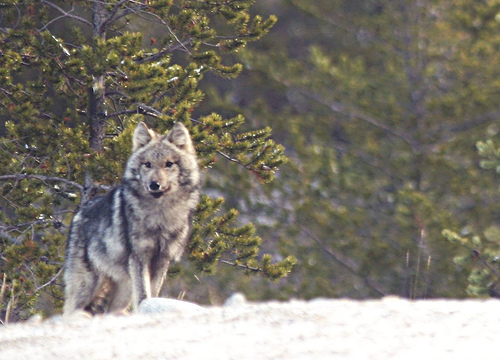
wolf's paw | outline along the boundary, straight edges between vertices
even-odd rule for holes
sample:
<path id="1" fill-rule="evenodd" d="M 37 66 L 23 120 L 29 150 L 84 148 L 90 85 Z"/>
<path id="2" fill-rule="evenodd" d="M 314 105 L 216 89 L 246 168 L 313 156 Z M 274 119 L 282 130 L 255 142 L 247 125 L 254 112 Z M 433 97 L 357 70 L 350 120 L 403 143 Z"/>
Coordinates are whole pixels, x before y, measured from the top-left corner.
<path id="1" fill-rule="evenodd" d="M 65 322 L 75 322 L 84 320 L 88 320 L 92 318 L 92 314 L 86 311 L 82 310 L 77 310 L 69 314 L 64 314 L 61 319 Z"/>
<path id="2" fill-rule="evenodd" d="M 112 312 L 111 313 L 112 315 L 121 317 L 125 316 L 129 316 L 130 314 L 130 312 L 126 309 L 121 310 Z"/>

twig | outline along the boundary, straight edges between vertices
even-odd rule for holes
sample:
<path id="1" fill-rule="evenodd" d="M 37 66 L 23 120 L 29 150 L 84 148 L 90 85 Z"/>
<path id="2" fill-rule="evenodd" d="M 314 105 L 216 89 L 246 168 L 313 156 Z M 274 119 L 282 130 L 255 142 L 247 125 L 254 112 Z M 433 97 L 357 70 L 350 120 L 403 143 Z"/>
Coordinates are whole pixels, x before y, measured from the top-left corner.
<path id="1" fill-rule="evenodd" d="M 240 165 L 246 169 L 249 170 L 253 170 L 248 165 L 243 163 L 239 160 L 234 158 L 229 155 L 226 154 L 221 151 L 217 150 L 217 153 L 222 156 L 226 159 L 232 162 L 234 162 Z"/>
<path id="2" fill-rule="evenodd" d="M 42 285 L 38 286 L 37 287 L 34 291 L 34 293 L 36 293 L 46 287 L 50 285 L 57 280 L 57 279 L 61 274 L 64 268 L 64 266 L 62 266 L 58 272 L 46 283 Z"/>
<path id="3" fill-rule="evenodd" d="M 260 268 L 257 268 L 246 265 L 241 264 L 234 262 L 229 261 L 227 260 L 219 259 L 217 260 L 224 264 L 235 267 L 243 268 L 243 269 L 252 271 L 257 272 L 263 272 L 265 271 Z"/>

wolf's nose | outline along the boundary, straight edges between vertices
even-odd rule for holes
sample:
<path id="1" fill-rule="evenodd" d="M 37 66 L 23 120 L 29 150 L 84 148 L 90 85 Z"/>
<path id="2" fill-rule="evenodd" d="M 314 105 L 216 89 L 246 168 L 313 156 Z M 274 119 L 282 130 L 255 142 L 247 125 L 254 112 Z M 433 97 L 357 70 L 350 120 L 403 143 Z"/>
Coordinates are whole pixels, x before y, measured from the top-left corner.
<path id="1" fill-rule="evenodd" d="M 160 184 L 158 182 L 154 181 L 153 181 L 149 183 L 149 189 L 152 191 L 158 191 L 160 188 Z"/>

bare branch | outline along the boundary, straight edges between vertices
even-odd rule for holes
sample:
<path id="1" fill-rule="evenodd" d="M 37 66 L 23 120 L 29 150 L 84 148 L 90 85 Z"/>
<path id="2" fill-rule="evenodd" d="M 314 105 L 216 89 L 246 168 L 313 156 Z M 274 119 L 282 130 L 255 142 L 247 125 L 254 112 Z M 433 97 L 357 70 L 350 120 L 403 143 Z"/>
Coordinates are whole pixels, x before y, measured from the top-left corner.
<path id="1" fill-rule="evenodd" d="M 122 18 L 130 14 L 139 10 L 146 5 L 142 4 L 141 4 L 135 8 L 131 8 L 127 7 L 123 10 L 119 11 L 120 7 L 126 3 L 130 1 L 128 0 L 122 0 L 115 4 L 114 8 L 110 11 L 108 18 L 103 21 L 100 26 L 101 28 L 105 28 L 110 25 L 109 24 L 113 23 Z"/>
<path id="2" fill-rule="evenodd" d="M 33 230 L 35 226 L 45 225 L 45 226 L 49 225 L 61 232 L 61 228 L 67 228 L 60 220 L 51 218 L 53 219 L 40 219 L 29 222 L 21 223 L 13 225 L 0 224 L 0 236 L 4 238 L 9 240 L 12 244 L 16 244 L 20 242 L 27 233 Z M 16 236 L 10 235 L 15 232 Z"/>
<path id="3" fill-rule="evenodd" d="M 12 243 L 15 243 L 19 240 L 14 237 L 15 236 L 10 235 L 10 233 L 1 229 L 2 226 L 0 224 L 0 237 L 5 238 L 8 240 Z M 1 304 L 1 300 L 0 302 Z"/>
<path id="4" fill-rule="evenodd" d="M 49 224 L 54 226 L 59 229 L 60 228 L 65 226 L 62 222 L 56 219 L 40 219 L 34 221 L 16 224 L 7 226 L 7 225 L 0 224 L 0 230 L 8 232 L 11 231 L 19 229 L 25 227 L 31 227 L 39 225 L 44 225 Z"/>
<path id="5" fill-rule="evenodd" d="M 64 18 L 65 17 L 70 18 L 82 23 L 90 27 L 92 27 L 92 23 L 89 21 L 79 16 L 75 15 L 71 13 L 74 9 L 74 7 L 68 12 L 51 2 L 46 0 L 42 0 L 42 3 L 47 5 L 60 12 Z M 48 25 L 47 23 L 42 30 L 46 28 Z M 55 19 L 58 19 L 62 17 L 59 17 Z"/>
<path id="6" fill-rule="evenodd" d="M 137 103 L 136 105 L 136 109 L 123 110 L 114 112 L 107 115 L 108 118 L 122 116 L 120 115 L 141 114 L 151 116 L 156 118 L 160 116 L 161 116 L 162 113 L 154 108 L 150 106 L 141 103 Z"/>
<path id="7" fill-rule="evenodd" d="M 30 174 L 14 174 L 12 175 L 4 175 L 0 176 L 0 181 L 14 180 L 18 181 L 26 179 L 35 179 L 44 182 L 61 182 L 76 188 L 83 194 L 84 188 L 82 185 L 78 183 L 64 178 L 47 176 L 42 175 Z"/>

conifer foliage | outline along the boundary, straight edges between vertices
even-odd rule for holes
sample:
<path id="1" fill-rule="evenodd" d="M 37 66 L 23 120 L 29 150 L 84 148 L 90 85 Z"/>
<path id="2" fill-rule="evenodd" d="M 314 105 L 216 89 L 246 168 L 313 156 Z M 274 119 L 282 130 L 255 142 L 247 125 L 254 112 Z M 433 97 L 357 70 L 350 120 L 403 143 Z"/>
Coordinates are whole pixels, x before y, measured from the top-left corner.
<path id="1" fill-rule="evenodd" d="M 124 164 L 130 152 L 131 132 L 140 120 L 160 132 L 167 131 L 175 121 L 182 121 L 191 131 L 202 168 L 209 169 L 217 160 L 235 163 L 258 181 L 268 182 L 273 180 L 275 170 L 286 160 L 283 148 L 271 141 L 269 128 L 251 131 L 240 130 L 245 120 L 242 116 L 226 119 L 215 113 L 195 118 L 193 113 L 205 96 L 198 86 L 206 73 L 213 73 L 228 79 L 236 78 L 243 67 L 234 61 L 233 53 L 266 34 L 276 21 L 275 17 L 250 16 L 251 0 L 185 0 L 27 1 L 5 0 L 0 6 L 0 300 L 0 320 L 28 317 L 40 294 L 47 294 L 55 309 L 61 307 L 62 295 L 59 276 L 62 271 L 66 235 L 71 217 L 80 202 L 105 191 L 120 180 Z M 213 273 L 217 264 L 222 262 L 271 279 L 278 279 L 286 275 L 294 264 L 292 256 L 274 264 L 268 255 L 258 256 L 261 240 L 250 223 L 239 228 L 236 210 L 220 211 L 224 200 L 203 196 L 196 214 L 187 256 L 201 272 Z"/>

